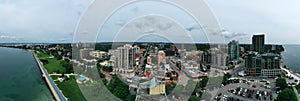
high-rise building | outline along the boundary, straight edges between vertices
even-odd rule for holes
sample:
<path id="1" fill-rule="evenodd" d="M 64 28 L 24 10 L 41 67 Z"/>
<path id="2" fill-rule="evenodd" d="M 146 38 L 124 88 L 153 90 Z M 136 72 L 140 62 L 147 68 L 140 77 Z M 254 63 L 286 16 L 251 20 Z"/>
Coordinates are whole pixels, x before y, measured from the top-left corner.
<path id="1" fill-rule="evenodd" d="M 265 42 L 264 34 L 259 34 L 261 35 L 253 35 L 252 40 L 252 47 L 251 45 L 252 51 L 255 51 L 259 53 L 260 54 L 262 54 L 264 52 L 264 48 Z"/>
<path id="2" fill-rule="evenodd" d="M 228 44 L 228 49 L 229 61 L 234 61 L 238 60 L 240 53 L 239 42 L 234 40 L 232 41 Z"/>
<path id="3" fill-rule="evenodd" d="M 207 54 L 204 54 L 204 58 L 207 58 L 203 60 L 206 60 L 206 63 L 210 63 L 211 65 L 218 66 L 226 66 L 227 60 L 226 62 L 227 58 L 227 53 L 224 52 L 217 48 L 213 48 L 209 49 Z"/>
<path id="4" fill-rule="evenodd" d="M 255 56 L 257 56 L 257 52 L 249 52 L 245 57 L 245 67 L 244 69 L 246 70 L 244 70 L 247 75 L 254 76 L 258 76 L 260 75 L 260 71 L 259 69 L 261 68 L 257 68 L 255 67 L 260 67 L 260 63 L 256 62 L 257 57 Z"/>
<path id="5" fill-rule="evenodd" d="M 135 64 L 135 52 L 136 50 L 129 44 L 127 44 L 122 47 L 118 47 L 114 53 L 116 54 L 114 54 L 116 57 L 115 64 L 115 68 L 116 70 L 125 72 L 133 70 L 133 68 Z"/>
<path id="6" fill-rule="evenodd" d="M 250 52 L 249 54 L 245 56 L 245 73 L 252 76 L 272 77 L 277 77 L 275 76 L 281 75 L 280 61 L 281 59 L 280 55 L 272 53 L 260 54 L 255 53 L 257 52 Z"/>
<path id="7" fill-rule="evenodd" d="M 166 55 L 164 51 L 159 51 L 157 55 L 158 60 L 158 64 L 162 64 L 160 63 L 166 64 Z"/>

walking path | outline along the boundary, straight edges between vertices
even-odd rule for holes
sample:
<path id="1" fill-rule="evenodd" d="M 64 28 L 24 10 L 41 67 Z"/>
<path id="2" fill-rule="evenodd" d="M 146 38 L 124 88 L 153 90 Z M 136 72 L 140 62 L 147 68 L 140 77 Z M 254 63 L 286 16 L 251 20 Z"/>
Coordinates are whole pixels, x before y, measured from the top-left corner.
<path id="1" fill-rule="evenodd" d="M 39 68 L 42 73 L 43 78 L 45 78 L 46 83 L 50 89 L 50 90 L 54 97 L 56 101 L 67 101 L 67 99 L 62 93 L 60 89 L 59 91 L 59 89 L 51 78 L 47 71 L 46 69 L 45 71 L 45 69 L 41 63 L 41 62 L 33 52 L 32 53 L 37 64 Z"/>

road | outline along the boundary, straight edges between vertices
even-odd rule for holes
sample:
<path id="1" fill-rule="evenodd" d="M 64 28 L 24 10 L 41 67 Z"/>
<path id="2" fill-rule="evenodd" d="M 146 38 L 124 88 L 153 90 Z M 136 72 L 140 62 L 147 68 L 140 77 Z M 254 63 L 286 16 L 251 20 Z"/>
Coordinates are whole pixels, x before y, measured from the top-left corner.
<path id="1" fill-rule="evenodd" d="M 180 71 L 178 71 L 178 69 L 174 63 L 173 63 L 168 59 L 167 58 L 167 63 L 169 63 L 171 68 L 180 75 L 179 76 L 178 84 L 182 84 L 180 85 L 186 86 L 188 81 L 190 78 L 184 73 Z"/>
<path id="2" fill-rule="evenodd" d="M 234 76 L 238 76 L 238 73 L 243 70 L 245 66 L 244 67 L 244 63 L 242 63 L 238 65 L 236 65 L 235 69 L 230 73 Z"/>
<path id="3" fill-rule="evenodd" d="M 281 69 L 287 72 L 287 76 L 292 76 L 293 78 L 293 80 L 298 80 L 299 81 L 300 79 L 300 78 L 292 73 L 291 72 L 291 71 L 285 68 L 280 67 L 282 68 Z M 293 82 L 291 80 L 287 80 L 287 84 L 289 82 Z M 300 83 L 298 82 L 296 82 L 296 86 L 297 85 Z"/>
<path id="4" fill-rule="evenodd" d="M 297 97 L 298 101 L 300 100 L 299 95 L 297 90 L 294 86 L 292 87 Z"/>
<path id="5" fill-rule="evenodd" d="M 147 64 L 143 62 L 145 61 L 143 60 L 147 59 L 146 55 L 147 55 L 149 51 L 149 47 L 151 46 L 148 46 L 144 55 L 144 57 L 143 55 L 140 61 L 140 63 L 138 67 L 134 69 L 134 72 L 137 73 L 138 71 L 138 75 L 142 76 L 144 71 L 144 68 L 141 68 L 142 65 Z"/>

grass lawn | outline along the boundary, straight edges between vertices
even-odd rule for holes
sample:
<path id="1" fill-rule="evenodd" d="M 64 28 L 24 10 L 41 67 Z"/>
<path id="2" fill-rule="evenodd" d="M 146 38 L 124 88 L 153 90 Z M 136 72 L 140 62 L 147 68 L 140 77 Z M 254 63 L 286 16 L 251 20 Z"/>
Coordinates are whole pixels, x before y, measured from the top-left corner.
<path id="1" fill-rule="evenodd" d="M 56 80 L 61 76 L 58 75 L 51 75 L 52 80 Z"/>
<path id="2" fill-rule="evenodd" d="M 206 101 L 210 101 L 212 97 L 212 94 L 210 92 L 206 91 L 205 91 L 201 97 L 201 99 Z"/>
<path id="3" fill-rule="evenodd" d="M 64 60 L 57 60 L 56 58 L 52 58 L 54 57 L 40 52 L 36 52 L 37 55 L 39 59 L 49 60 L 48 61 L 49 63 L 48 64 L 44 64 L 44 66 L 48 72 L 48 73 L 52 74 L 51 73 L 59 71 L 61 73 L 63 73 L 67 74 L 66 69 L 60 65 L 60 62 Z"/>
<path id="4" fill-rule="evenodd" d="M 71 77 L 67 80 L 65 80 L 62 82 L 57 81 L 55 82 L 57 85 L 62 91 L 64 95 L 68 98 L 69 98 L 69 101 L 84 101 L 86 100 L 82 93 L 81 93 L 80 89 L 77 84 L 75 77 L 76 76 L 69 76 Z"/>
<path id="5" fill-rule="evenodd" d="M 223 76 L 219 76 L 217 77 L 209 77 L 208 83 L 206 87 L 210 89 L 212 89 L 214 87 L 219 87 L 221 85 L 223 78 Z"/>
<path id="6" fill-rule="evenodd" d="M 49 73 L 51 73 L 59 71 L 61 73 L 65 73 L 66 75 L 66 69 L 60 65 L 60 62 L 64 60 L 58 60 L 54 58 L 49 58 L 51 59 L 47 59 L 49 63 L 44 65 L 48 72 Z"/>
<path id="7" fill-rule="evenodd" d="M 46 59 L 52 56 L 50 56 L 50 55 L 39 52 L 35 52 L 35 53 L 39 59 Z"/>

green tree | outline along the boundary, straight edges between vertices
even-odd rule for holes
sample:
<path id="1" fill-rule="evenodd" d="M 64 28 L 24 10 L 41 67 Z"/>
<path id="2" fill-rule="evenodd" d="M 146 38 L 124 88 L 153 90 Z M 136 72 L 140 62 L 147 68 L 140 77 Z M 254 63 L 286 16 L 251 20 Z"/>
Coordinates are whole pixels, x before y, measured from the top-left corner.
<path id="1" fill-rule="evenodd" d="M 285 88 L 282 92 L 281 91 L 275 101 L 298 101 L 297 97 L 294 91 L 290 88 Z"/>
<path id="2" fill-rule="evenodd" d="M 193 95 L 194 96 L 189 96 L 191 97 L 187 100 L 190 101 L 200 101 L 200 98 Z"/>
<path id="3" fill-rule="evenodd" d="M 168 84 L 170 85 L 166 85 L 166 94 L 170 94 L 172 91 L 176 86 L 176 84 Z"/>
<path id="4" fill-rule="evenodd" d="M 276 81 L 276 86 L 278 86 L 280 90 L 282 90 L 288 87 L 287 83 L 286 82 L 285 78 L 280 77 L 280 79 L 279 77 Z"/>
<path id="5" fill-rule="evenodd" d="M 111 66 L 101 66 L 102 70 L 108 72 L 112 72 L 113 71 L 113 67 Z"/>
<path id="6" fill-rule="evenodd" d="M 126 98 L 125 101 L 135 101 L 136 96 L 134 95 L 129 94 Z"/>
<path id="7" fill-rule="evenodd" d="M 225 73 L 223 77 L 222 84 L 224 84 L 225 85 L 229 83 L 228 80 L 228 79 L 232 77 L 231 74 L 227 73 L 226 74 Z"/>
<path id="8" fill-rule="evenodd" d="M 129 86 L 123 82 L 116 76 L 112 76 L 112 78 L 108 86 L 107 87 L 113 94 L 114 95 L 121 99 L 126 99 L 127 96 L 130 95 L 129 88 Z"/>

